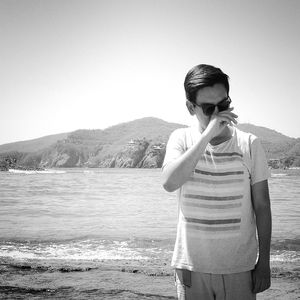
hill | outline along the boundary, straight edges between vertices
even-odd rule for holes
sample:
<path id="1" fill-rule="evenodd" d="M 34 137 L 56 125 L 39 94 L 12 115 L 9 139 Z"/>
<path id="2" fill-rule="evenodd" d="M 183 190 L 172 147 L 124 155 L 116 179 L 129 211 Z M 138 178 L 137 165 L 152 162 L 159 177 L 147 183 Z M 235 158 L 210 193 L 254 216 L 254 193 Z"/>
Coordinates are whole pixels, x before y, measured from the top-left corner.
<path id="1" fill-rule="evenodd" d="M 269 129 L 265 127 L 256 126 L 251 124 L 238 124 L 238 128 L 243 131 L 251 133 L 259 137 L 266 152 L 267 157 L 270 159 L 278 159 L 291 156 L 291 152 L 294 147 L 296 147 L 297 141 L 299 142 L 299 139 L 291 138 L 280 133 L 274 130 Z"/>
<path id="2" fill-rule="evenodd" d="M 0 168 L 17 167 L 29 168 L 50 167 L 132 167 L 155 168 L 161 166 L 164 156 L 166 143 L 171 132 L 180 127 L 185 127 L 185 125 L 166 122 L 160 119 L 149 117 L 115 125 L 104 130 L 79 130 L 69 133 L 49 136 L 33 140 L 7 144 L 0 146 Z M 268 158 L 284 159 L 288 156 L 292 157 L 288 164 L 292 164 L 300 156 L 299 149 L 300 141 L 283 135 L 273 130 L 263 127 L 256 126 L 251 124 L 239 124 L 238 126 L 241 130 L 252 133 L 261 138 L 262 142 L 267 154 Z"/>
<path id="3" fill-rule="evenodd" d="M 254 125 L 247 123 L 242 123 L 237 125 L 238 128 L 243 131 L 251 133 L 257 136 L 263 140 L 275 143 L 278 142 L 282 143 L 283 142 L 288 142 L 294 139 L 284 135 L 274 130 L 264 127 Z"/>
<path id="4" fill-rule="evenodd" d="M 12 151 L 29 152 L 33 152 L 41 150 L 48 147 L 56 142 L 65 138 L 70 134 L 68 133 L 62 133 L 58 134 L 50 135 L 34 139 L 23 141 L 14 142 L 1 145 L 0 146 L 0 153 L 8 152 Z"/>

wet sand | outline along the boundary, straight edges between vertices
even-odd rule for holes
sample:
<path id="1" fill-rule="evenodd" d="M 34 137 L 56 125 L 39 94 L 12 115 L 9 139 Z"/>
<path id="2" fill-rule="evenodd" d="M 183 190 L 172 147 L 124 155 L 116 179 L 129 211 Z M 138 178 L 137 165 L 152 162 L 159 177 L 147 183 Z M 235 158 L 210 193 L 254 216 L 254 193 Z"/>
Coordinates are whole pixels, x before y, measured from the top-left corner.
<path id="1" fill-rule="evenodd" d="M 53 268 L 55 263 L 51 262 L 52 269 L 47 269 L 46 265 L 40 265 L 35 268 L 28 268 L 24 265 L 6 271 L 2 269 L 2 277 L 0 280 L 0 299 L 124 299 L 142 299 L 176 299 L 176 292 L 174 283 L 173 272 L 167 260 L 158 259 L 150 261 L 116 260 L 93 263 L 83 264 L 79 267 L 75 268 L 69 265 L 61 266 L 58 268 Z M 274 262 L 272 265 L 272 285 L 270 289 L 262 293 L 258 294 L 257 299 L 260 300 L 264 299 L 269 300 L 273 299 L 284 300 L 300 299 L 300 288 L 299 281 L 300 269 L 291 263 L 289 264 L 282 262 Z"/>
<path id="2" fill-rule="evenodd" d="M 134 276 L 128 276 L 130 290 L 134 291 L 135 294 L 146 295 L 152 299 L 177 299 L 172 270 L 168 265 L 160 266 L 157 264 L 151 268 L 147 268 L 146 266 L 125 266 L 122 267 L 122 271 L 128 273 L 136 275 Z M 272 262 L 272 283 L 271 288 L 264 292 L 257 295 L 257 300 L 269 300 L 273 299 L 284 300 L 300 299 L 300 269 L 291 263 L 277 262 Z"/>

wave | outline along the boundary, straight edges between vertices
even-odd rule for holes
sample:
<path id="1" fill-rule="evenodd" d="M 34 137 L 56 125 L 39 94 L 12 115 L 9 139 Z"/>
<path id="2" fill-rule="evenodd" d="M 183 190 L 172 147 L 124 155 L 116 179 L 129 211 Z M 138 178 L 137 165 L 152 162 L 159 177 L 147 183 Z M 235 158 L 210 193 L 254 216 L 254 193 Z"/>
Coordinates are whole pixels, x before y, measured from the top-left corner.
<path id="1" fill-rule="evenodd" d="M 173 276 L 173 271 L 170 265 L 168 265 L 162 261 L 155 264 L 152 262 L 145 263 L 134 261 L 105 261 L 98 263 L 94 261 L 89 263 L 79 263 L 67 261 L 59 262 L 52 261 L 46 265 L 45 262 L 40 263 L 31 261 L 26 262 L 22 262 L 11 260 L 8 262 L 1 261 L 0 269 L 0 273 L 20 274 L 24 275 L 28 274 L 51 273 L 79 273 L 77 272 L 85 273 L 90 271 L 107 272 L 118 272 L 136 274 L 141 274 L 152 277 L 166 277 Z"/>
<path id="2" fill-rule="evenodd" d="M 25 174 L 29 175 L 36 174 L 61 174 L 66 173 L 66 171 L 60 170 L 53 170 L 49 169 L 43 170 L 25 170 L 13 169 L 9 169 L 10 174 L 11 173 L 20 174 Z"/>
<path id="3" fill-rule="evenodd" d="M 154 260 L 159 260 L 166 263 L 171 258 L 173 250 L 173 243 L 169 241 L 145 239 L 118 240 L 100 239 L 83 239 L 81 240 L 47 241 L 40 242 L 38 241 L 0 241 L 0 262 L 8 265 L 12 264 L 14 268 L 22 270 L 72 272 L 81 272 L 88 271 L 95 267 L 104 261 L 138 261 L 142 262 L 146 265 L 152 264 Z M 300 243 L 299 239 L 295 240 L 286 240 L 276 241 L 272 243 L 271 262 L 279 262 L 297 264 L 300 260 Z M 134 269 L 125 268 L 125 272 L 133 272 Z"/>
<path id="4" fill-rule="evenodd" d="M 123 260 L 127 259 L 132 260 L 148 260 L 166 250 L 154 243 L 150 245 L 140 244 L 130 240 L 122 241 L 101 240 L 93 239 L 88 239 L 86 240 L 79 240 L 64 242 L 29 242 L 3 241 L 0 245 L 0 257 L 5 257 L 13 259 L 30 260 L 28 259 L 45 260 L 57 259 L 72 260 L 85 260 L 89 261 L 94 260 Z"/>
<path id="5" fill-rule="evenodd" d="M 74 237 L 64 238 L 47 238 L 37 239 L 33 237 L 31 238 L 27 237 L 23 238 L 22 237 L 14 238 L 9 238 L 11 237 L 6 238 L 0 237 L 0 244 L 32 244 L 54 244 L 54 243 L 58 244 L 79 243 L 102 243 L 106 244 L 117 243 L 122 243 L 126 242 L 129 245 L 133 247 L 150 247 L 154 245 L 167 245 L 174 244 L 175 240 L 174 238 L 165 238 L 163 239 L 147 237 L 137 237 L 133 236 L 133 237 L 124 238 L 116 236 L 98 235 L 88 234 L 90 235 L 83 235 Z"/>
<path id="6" fill-rule="evenodd" d="M 300 257 L 299 252 L 295 251 L 282 251 L 284 252 L 273 253 L 271 256 L 271 261 L 276 262 L 289 262 L 294 263 L 299 262 L 300 264 Z"/>
<path id="7" fill-rule="evenodd" d="M 0 257 L 5 257 L 14 259 L 27 260 L 31 259 L 42 260 L 60 259 L 73 260 L 88 260 L 86 261 L 96 260 L 150 260 L 156 257 L 171 257 L 173 249 L 173 241 L 167 240 L 138 239 L 118 240 L 85 238 L 87 239 L 66 240 L 56 241 L 58 240 L 40 241 L 0 240 Z M 300 239 L 286 239 L 282 240 L 273 241 L 271 246 L 273 259 L 279 261 L 294 261 L 300 258 Z"/>
<path id="8" fill-rule="evenodd" d="M 27 299 L 36 296 L 40 296 L 44 298 L 49 297 L 71 294 L 74 290 L 74 288 L 66 287 L 61 287 L 56 289 L 46 288 L 23 287 L 22 287 L 5 285 L 7 286 L 0 286 L 0 298 L 5 299 L 23 299 Z M 1 297 L 2 295 L 6 297 L 4 298 Z"/>
<path id="9" fill-rule="evenodd" d="M 296 251 L 300 251 L 300 239 L 296 239 L 298 238 L 294 239 L 290 239 L 274 240 L 272 242 L 271 248 L 274 250 L 281 250 Z"/>
<path id="10" fill-rule="evenodd" d="M 90 271 L 94 269 L 98 269 L 98 267 L 78 266 L 74 266 L 68 265 L 64 266 L 46 265 L 40 265 L 33 263 L 30 264 L 30 262 L 24 264 L 14 261 L 8 262 L 10 263 L 1 262 L 1 267 L 2 265 L 1 271 L 12 269 L 19 271 L 24 271 L 45 272 L 59 272 L 63 273 L 80 272 L 85 272 Z"/>
<path id="11" fill-rule="evenodd" d="M 281 177 L 288 176 L 288 174 L 286 173 L 273 173 L 272 172 L 271 177 Z"/>

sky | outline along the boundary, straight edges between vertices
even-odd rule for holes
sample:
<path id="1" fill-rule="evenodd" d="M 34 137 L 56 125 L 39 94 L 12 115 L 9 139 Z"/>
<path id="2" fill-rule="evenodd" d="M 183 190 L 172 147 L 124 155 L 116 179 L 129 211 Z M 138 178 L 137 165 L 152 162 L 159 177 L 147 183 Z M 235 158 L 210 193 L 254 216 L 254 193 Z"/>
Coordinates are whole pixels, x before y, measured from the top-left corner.
<path id="1" fill-rule="evenodd" d="M 193 124 L 193 119 L 186 110 L 183 83 L 187 71 L 200 63 L 210 64 L 221 68 L 230 78 L 230 94 L 239 122 L 268 127 L 291 137 L 300 137 L 300 63 L 299 56 L 300 0 L 230 0 L 226 1 L 206 0 L 97 0 L 0 0 L 0 144 L 24 140 L 81 129 L 103 129 L 116 124 L 150 116 L 181 124 Z"/>

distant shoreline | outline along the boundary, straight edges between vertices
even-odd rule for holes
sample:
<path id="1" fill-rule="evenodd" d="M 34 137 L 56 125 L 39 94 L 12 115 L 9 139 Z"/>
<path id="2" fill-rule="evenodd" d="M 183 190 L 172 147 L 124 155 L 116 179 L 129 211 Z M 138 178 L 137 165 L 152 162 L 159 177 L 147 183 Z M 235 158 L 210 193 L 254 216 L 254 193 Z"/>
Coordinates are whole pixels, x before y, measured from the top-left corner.
<path id="1" fill-rule="evenodd" d="M 148 170 L 155 169 L 160 169 L 160 167 L 152 168 L 137 168 L 125 167 L 119 168 L 99 167 L 85 167 L 87 166 L 79 167 L 66 167 L 58 168 L 60 167 L 52 168 L 40 168 L 42 167 L 35 168 L 31 167 L 27 167 L 17 166 L 19 167 L 7 168 L 0 168 L 0 171 L 7 171 L 11 172 L 16 171 L 44 171 L 55 170 L 82 169 L 92 170 L 95 169 L 150 169 Z M 269 169 L 273 172 L 275 173 L 278 171 L 291 171 L 296 170 L 294 171 L 300 170 L 300 167 L 280 168 L 274 168 L 270 167 Z"/>

